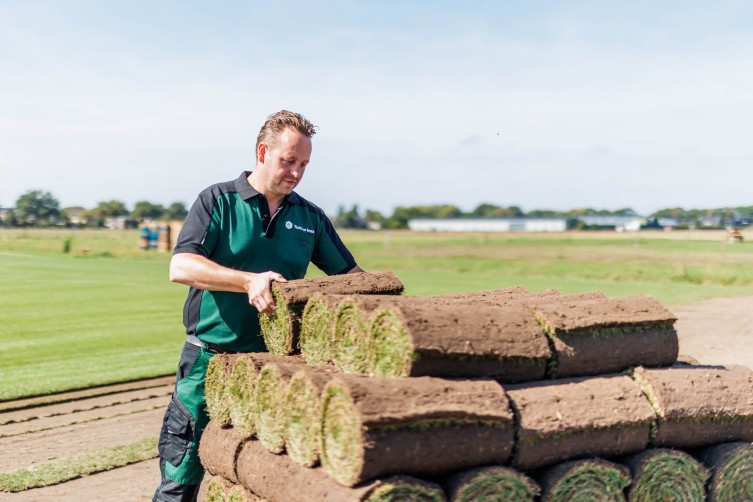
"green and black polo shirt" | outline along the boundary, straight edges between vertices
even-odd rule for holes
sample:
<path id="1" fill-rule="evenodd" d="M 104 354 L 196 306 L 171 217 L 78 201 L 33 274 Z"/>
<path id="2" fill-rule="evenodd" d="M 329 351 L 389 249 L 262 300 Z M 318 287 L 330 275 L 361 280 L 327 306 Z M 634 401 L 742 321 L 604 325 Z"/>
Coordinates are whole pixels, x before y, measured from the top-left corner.
<path id="1" fill-rule="evenodd" d="M 235 180 L 213 185 L 201 193 L 189 212 L 178 238 L 174 253 L 192 253 L 202 255 L 219 264 L 229 268 L 251 272 L 275 271 L 289 280 L 303 278 L 310 262 L 329 275 L 346 273 L 357 265 L 354 258 L 341 241 L 332 224 L 323 211 L 294 192 L 287 196 L 275 215 L 270 215 L 266 199 L 247 183 L 248 171 Z M 266 351 L 260 331 L 257 310 L 249 304 L 247 294 L 240 293 L 203 291 L 191 287 L 184 308 L 184 323 L 188 334 L 198 336 L 202 341 L 217 344 L 230 351 Z"/>

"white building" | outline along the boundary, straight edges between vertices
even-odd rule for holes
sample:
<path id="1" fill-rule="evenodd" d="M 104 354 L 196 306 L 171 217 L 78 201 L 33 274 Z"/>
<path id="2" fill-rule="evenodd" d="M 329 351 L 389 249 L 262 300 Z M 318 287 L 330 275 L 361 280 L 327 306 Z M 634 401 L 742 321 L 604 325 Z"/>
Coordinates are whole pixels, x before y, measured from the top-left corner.
<path id="1" fill-rule="evenodd" d="M 566 230 L 567 223 L 565 218 L 464 218 L 430 219 L 413 219 L 408 221 L 409 230 L 420 231 L 466 232 L 561 232 Z"/>

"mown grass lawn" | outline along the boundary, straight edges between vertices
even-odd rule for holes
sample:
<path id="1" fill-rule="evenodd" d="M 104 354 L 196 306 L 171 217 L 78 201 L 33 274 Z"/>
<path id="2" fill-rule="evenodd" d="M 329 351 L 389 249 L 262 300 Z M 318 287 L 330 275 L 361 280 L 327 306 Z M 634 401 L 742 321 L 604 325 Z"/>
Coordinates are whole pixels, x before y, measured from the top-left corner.
<path id="1" fill-rule="evenodd" d="M 184 336 L 182 310 L 187 288 L 168 282 L 169 255 L 138 250 L 138 231 L 0 230 L 0 361 L 0 400 L 165 374 L 174 373 Z M 422 234 L 406 232 L 342 232 L 343 239 L 366 270 L 391 269 L 405 282 L 407 294 L 433 294 L 521 286 L 533 291 L 554 288 L 566 293 L 601 291 L 610 296 L 648 294 L 668 304 L 690 302 L 714 296 L 753 295 L 753 243 L 730 245 L 720 240 L 668 239 L 661 235 L 575 234 L 530 235 L 518 234 Z"/>

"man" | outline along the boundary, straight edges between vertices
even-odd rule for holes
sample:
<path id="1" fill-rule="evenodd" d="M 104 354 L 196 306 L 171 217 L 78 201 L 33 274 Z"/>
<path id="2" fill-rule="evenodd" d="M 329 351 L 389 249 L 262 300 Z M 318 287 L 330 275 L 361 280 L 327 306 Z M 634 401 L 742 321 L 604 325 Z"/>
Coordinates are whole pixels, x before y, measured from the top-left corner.
<path id="1" fill-rule="evenodd" d="M 300 181 L 310 160 L 315 127 L 300 114 L 282 111 L 268 117 L 257 136 L 255 168 L 235 180 L 211 186 L 202 192 L 190 210 L 179 236 L 170 265 L 170 280 L 190 286 L 184 309 L 184 318 L 188 339 L 181 354 L 174 393 L 166 411 L 159 442 L 160 464 L 162 480 L 154 495 L 154 501 L 191 501 L 196 499 L 204 472 L 198 457 L 199 440 L 208 420 L 204 397 L 204 379 L 209 361 L 214 354 L 228 352 L 253 352 L 266 350 L 259 326 L 258 313 L 275 309 L 270 287 L 272 281 L 303 278 L 310 261 L 329 275 L 362 271 L 342 242 L 323 211 L 293 191 Z"/>

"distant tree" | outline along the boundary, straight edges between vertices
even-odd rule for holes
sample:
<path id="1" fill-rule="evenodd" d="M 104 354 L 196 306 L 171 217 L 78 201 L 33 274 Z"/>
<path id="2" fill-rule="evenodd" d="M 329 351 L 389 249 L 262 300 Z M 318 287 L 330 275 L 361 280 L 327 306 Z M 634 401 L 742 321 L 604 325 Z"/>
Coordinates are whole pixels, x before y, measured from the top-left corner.
<path id="1" fill-rule="evenodd" d="M 106 219 L 110 217 L 124 216 L 130 213 L 123 202 L 116 200 L 99 202 L 95 208 L 89 211 L 89 214 L 97 225 L 103 225 Z"/>
<path id="2" fill-rule="evenodd" d="M 501 207 L 490 203 L 482 203 L 471 212 L 471 216 L 484 218 L 487 217 L 493 217 L 498 216 Z"/>
<path id="3" fill-rule="evenodd" d="M 347 210 L 342 206 L 338 207 L 338 212 L 333 221 L 334 225 L 343 228 L 366 228 L 366 222 L 359 214 L 359 210 L 357 205 L 353 205 L 351 209 Z"/>
<path id="4" fill-rule="evenodd" d="M 16 206 L 16 217 L 20 225 L 43 226 L 48 226 L 56 224 L 60 219 L 60 209 L 58 200 L 49 192 L 44 192 L 40 190 L 31 190 L 22 195 L 17 199 Z"/>
<path id="5" fill-rule="evenodd" d="M 174 202 L 167 208 L 166 208 L 163 215 L 163 219 L 170 220 L 184 220 L 188 213 L 188 211 L 184 203 L 180 202 Z"/>
<path id="6" fill-rule="evenodd" d="M 161 205 L 152 203 L 147 201 L 139 201 L 135 203 L 133 211 L 131 212 L 131 216 L 138 221 L 142 221 L 146 219 L 156 220 L 162 218 L 165 212 L 165 208 Z"/>
<path id="7" fill-rule="evenodd" d="M 68 207 L 61 209 L 61 218 L 63 222 L 67 225 L 80 226 L 87 224 L 87 219 L 88 211 L 84 207 L 78 206 L 74 206 L 72 207 Z"/>

